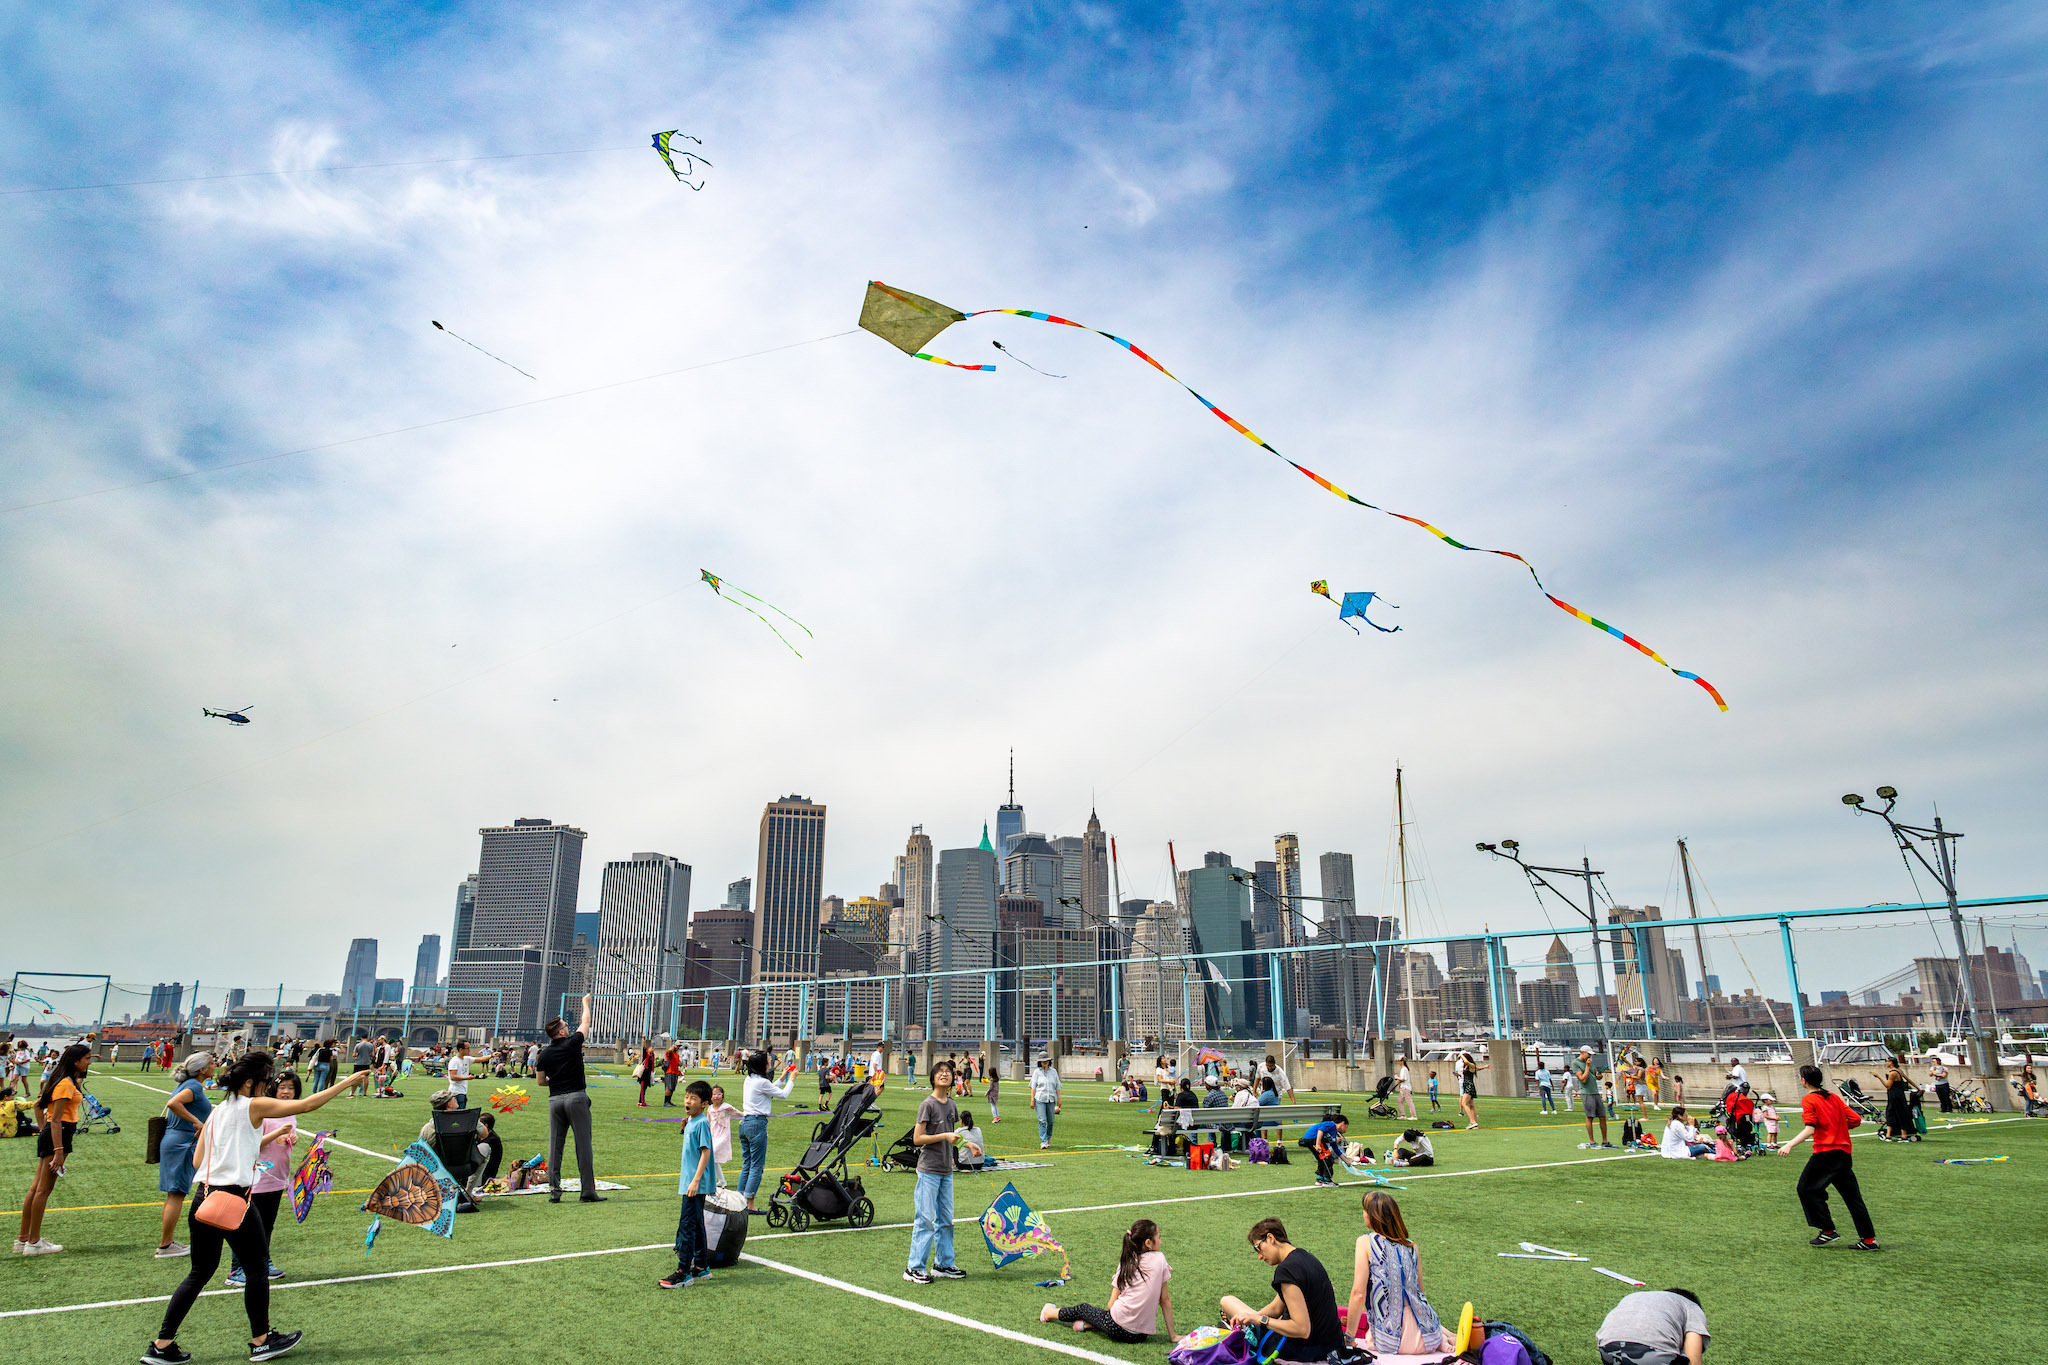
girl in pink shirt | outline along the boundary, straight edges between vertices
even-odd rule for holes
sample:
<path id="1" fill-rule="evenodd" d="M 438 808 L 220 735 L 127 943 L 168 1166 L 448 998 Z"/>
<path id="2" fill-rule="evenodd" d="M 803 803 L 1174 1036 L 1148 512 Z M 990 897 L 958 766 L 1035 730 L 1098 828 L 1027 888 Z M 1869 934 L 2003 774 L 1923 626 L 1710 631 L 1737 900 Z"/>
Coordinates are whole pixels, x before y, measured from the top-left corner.
<path id="1" fill-rule="evenodd" d="M 721 1168 L 731 1160 L 731 1120 L 741 1117 L 740 1111 L 727 1103 L 723 1086 L 712 1086 L 712 1105 L 704 1112 L 711 1128 L 713 1162 Z"/>
<path id="2" fill-rule="evenodd" d="M 1041 1322 L 1070 1322 L 1077 1332 L 1097 1330 L 1111 1341 L 1128 1344 L 1145 1343 L 1156 1330 L 1158 1314 L 1164 1312 L 1168 1340 L 1175 1338 L 1170 1297 L 1167 1286 L 1172 1270 L 1161 1252 L 1161 1237 L 1155 1221 L 1139 1218 L 1124 1235 L 1118 1269 L 1113 1278 L 1108 1309 L 1082 1303 L 1064 1309 L 1048 1302 L 1041 1311 Z"/>
<path id="3" fill-rule="evenodd" d="M 262 1139 L 257 1158 L 259 1163 L 269 1163 L 267 1169 L 259 1168 L 250 1201 L 268 1229 L 274 1232 L 279 1207 L 291 1175 L 291 1149 L 297 1139 L 295 1118 L 264 1119 Z M 295 1073 L 283 1072 L 270 1087 L 273 1097 L 289 1100 L 300 1099 L 300 1083 Z M 243 1287 L 246 1270 L 236 1255 L 226 1283 L 233 1287 Z M 283 1272 L 276 1267 L 273 1258 L 265 1269 L 270 1280 L 282 1279 Z"/>

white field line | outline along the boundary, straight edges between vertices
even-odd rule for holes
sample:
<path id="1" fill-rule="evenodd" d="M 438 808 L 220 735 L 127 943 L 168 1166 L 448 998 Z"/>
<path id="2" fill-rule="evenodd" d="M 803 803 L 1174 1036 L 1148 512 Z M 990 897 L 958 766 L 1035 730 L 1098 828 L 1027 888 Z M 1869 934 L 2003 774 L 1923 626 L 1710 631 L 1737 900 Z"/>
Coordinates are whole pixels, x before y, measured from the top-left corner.
<path id="1" fill-rule="evenodd" d="M 670 1249 L 673 1243 L 659 1243 L 434 1267 L 424 1267 L 324 1279 L 272 1283 L 271 1292 L 480 1269 L 542 1263 L 592 1257 Z M 1319 1187 L 1310 1185 L 1250 1190 L 1045 1210 L 1053 1215 L 1249 1197 L 1313 1191 Z M 1643 1153 L 1460 1171 L 1432 1171 L 1413 1174 L 1402 1172 L 1403 1179 L 1418 1180 L 1543 1169 L 1646 1158 L 1653 1154 Z M 0 1311 L 0 1320 L 106 1308 L 168 1302 L 169 1295 Z M 800 1232 L 749 1234 L 748 1243 L 797 1237 L 809 1238 L 865 1231 L 900 1230 L 913 1226 L 908 1223 L 874 1224 L 864 1230 L 850 1227 L 822 1228 Z M 2021 1117 L 1987 1120 L 1969 1127 L 2027 1121 Z M 202 1291 L 202 1297 L 240 1294 L 241 1290 L 218 1289 Z M 955 1217 L 955 1225 L 979 1223 L 979 1216 Z M 922 1306 L 877 1295 L 887 1302 L 899 1302 L 923 1312 Z M 1369 1182 L 1342 1182 L 1346 1187 L 1369 1188 Z M 743 1254 L 744 1259 L 760 1260 Z M 1036 1338 L 1025 1338 L 1040 1345 Z"/>
<path id="2" fill-rule="evenodd" d="M 399 1164 L 399 1158 L 359 1147 L 330 1136 L 327 1140 L 331 1145 L 343 1148 L 395 1164 Z M 167 1096 L 173 1092 L 122 1077 L 110 1075 L 106 1078 L 115 1080 Z"/>
<path id="3" fill-rule="evenodd" d="M 1007 1340 L 1049 1351 L 1108 1365 L 1127 1365 L 1123 1360 L 1063 1342 L 1033 1336 L 839 1280 L 814 1272 L 741 1252 L 740 1259 L 760 1265 L 822 1285 Z"/>

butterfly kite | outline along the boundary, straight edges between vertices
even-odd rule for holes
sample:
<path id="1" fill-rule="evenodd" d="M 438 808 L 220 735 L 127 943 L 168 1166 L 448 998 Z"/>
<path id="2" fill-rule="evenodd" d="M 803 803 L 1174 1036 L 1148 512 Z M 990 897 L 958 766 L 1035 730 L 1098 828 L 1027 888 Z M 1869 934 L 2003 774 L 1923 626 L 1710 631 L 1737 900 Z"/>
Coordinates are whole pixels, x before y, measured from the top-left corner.
<path id="1" fill-rule="evenodd" d="M 804 632 L 807 637 L 815 638 L 809 629 L 772 604 L 731 584 L 708 570 L 700 570 L 701 579 L 723 600 L 755 615 L 799 658 L 804 657 L 776 627 L 769 619 L 745 604 L 725 595 L 728 590 L 767 607 Z"/>
<path id="2" fill-rule="evenodd" d="M 493 1092 L 489 1101 L 490 1107 L 501 1114 L 509 1114 L 525 1107 L 529 1102 L 530 1096 L 523 1088 L 515 1084 L 509 1084 Z"/>
<path id="3" fill-rule="evenodd" d="M 1340 605 L 1340 623 L 1356 617 L 1381 633 L 1396 633 L 1401 627 L 1383 627 L 1371 621 L 1367 615 L 1367 609 L 1378 594 L 1370 592 L 1346 592 Z M 1314 580 L 1310 586 L 1311 591 L 1323 596 L 1327 599 L 1332 597 L 1326 580 Z M 1353 625 L 1354 634 L 1359 633 Z M 1389 603 L 1388 607 L 1398 609 Z"/>
<path id="4" fill-rule="evenodd" d="M 701 146 L 701 139 L 680 133 L 678 129 L 652 134 L 653 146 L 677 180 L 685 184 L 694 191 L 701 191 L 704 182 L 692 183 L 685 178 L 684 170 L 678 169 L 674 158 L 681 157 L 687 170 L 695 174 L 695 163 L 700 162 L 707 167 L 713 165 L 699 153 L 692 153 L 672 145 L 677 138 Z"/>
<path id="5" fill-rule="evenodd" d="M 952 324 L 987 314 L 1006 314 L 1091 332 L 1116 343 L 1185 389 L 1211 413 L 1254 444 L 1283 461 L 1327 491 L 1356 506 L 1374 510 L 1422 528 L 1457 550 L 1495 554 L 1521 563 L 1544 596 L 1558 608 L 1622 641 L 1678 676 L 1702 687 L 1724 713 L 1729 708 L 1719 692 L 1704 678 L 1674 666 L 1642 642 L 1550 593 L 1531 564 L 1517 552 L 1465 544 L 1424 520 L 1366 502 L 1292 460 L 1185 383 L 1139 347 L 1124 338 L 1055 315 L 1019 309 L 983 309 L 969 314 L 882 282 L 869 281 L 858 325 L 882 338 L 914 358 L 973 371 L 994 371 L 994 365 L 963 365 L 928 353 L 924 347 Z"/>
<path id="6" fill-rule="evenodd" d="M 1063 1247 L 1053 1238 L 1043 1217 L 1028 1206 L 1011 1183 L 1006 1185 L 981 1217 L 981 1228 L 995 1267 L 1000 1268 L 1024 1257 L 1056 1252 L 1063 1260 L 1059 1278 L 1038 1283 L 1041 1288 L 1064 1284 L 1071 1276 L 1070 1263 Z"/>
<path id="7" fill-rule="evenodd" d="M 415 1141 L 404 1150 L 402 1164 L 381 1180 L 362 1207 L 374 1215 L 365 1237 L 366 1253 L 371 1249 L 385 1215 L 451 1239 L 460 1189 L 436 1154 L 423 1142 Z"/>
<path id="8" fill-rule="evenodd" d="M 295 1221 L 303 1223 L 310 1212 L 316 1195 L 331 1192 L 333 1188 L 333 1178 L 328 1163 L 324 1140 L 332 1130 L 315 1133 L 313 1141 L 291 1180 L 291 1200 Z"/>

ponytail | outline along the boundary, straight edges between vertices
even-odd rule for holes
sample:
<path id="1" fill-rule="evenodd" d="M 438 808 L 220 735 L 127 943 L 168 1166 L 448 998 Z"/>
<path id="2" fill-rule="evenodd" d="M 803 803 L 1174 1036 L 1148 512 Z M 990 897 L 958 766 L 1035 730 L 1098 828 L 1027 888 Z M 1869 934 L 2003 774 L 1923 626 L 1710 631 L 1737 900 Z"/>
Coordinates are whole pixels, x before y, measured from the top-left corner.
<path id="1" fill-rule="evenodd" d="M 1114 1278 L 1113 1292 L 1120 1293 L 1135 1284 L 1140 1276 L 1140 1261 L 1146 1249 L 1146 1243 L 1158 1235 L 1158 1225 L 1151 1219 L 1138 1219 L 1123 1236 L 1118 1269 Z"/>
<path id="2" fill-rule="evenodd" d="M 33 1110 L 40 1115 L 52 1104 L 56 1087 L 61 1081 L 70 1080 L 82 1093 L 82 1065 L 91 1053 L 90 1047 L 82 1042 L 67 1046 L 42 1087 L 40 1093 Z"/>

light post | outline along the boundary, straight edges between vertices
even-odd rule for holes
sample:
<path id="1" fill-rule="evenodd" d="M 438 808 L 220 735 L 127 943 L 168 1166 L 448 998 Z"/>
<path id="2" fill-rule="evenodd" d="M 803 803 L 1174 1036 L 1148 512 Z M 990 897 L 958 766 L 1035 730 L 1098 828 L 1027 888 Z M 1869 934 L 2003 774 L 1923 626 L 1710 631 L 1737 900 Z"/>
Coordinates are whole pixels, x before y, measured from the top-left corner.
<path id="1" fill-rule="evenodd" d="M 1889 785 L 1876 788 L 1876 796 L 1887 804 L 1881 809 L 1870 808 L 1859 794 L 1845 794 L 1840 800 L 1858 813 L 1876 815 L 1885 822 L 1903 856 L 1909 854 L 1934 876 L 1944 890 L 1957 947 L 1960 986 L 1973 1054 L 1972 1066 L 1980 1077 L 1994 1074 L 1998 1056 L 1995 1016 L 1993 1022 L 1993 1037 L 1987 1046 L 1975 999 L 1964 922 L 1959 909 L 1952 841 L 1963 837 L 1960 833 L 1946 831 L 1938 814 L 1931 828 L 1908 825 L 1891 818 L 1899 792 Z M 1933 844 L 1936 858 L 1930 862 L 1920 845 Z M 1989 985 L 1991 966 L 1987 948 L 1984 961 Z"/>
<path id="2" fill-rule="evenodd" d="M 1587 920 L 1593 931 L 1591 938 L 1600 1008 L 1600 1051 L 1604 1057 L 1609 1051 L 1611 1033 L 1593 883 L 1605 873 L 1591 868 L 1589 858 L 1582 858 L 1582 867 L 1577 869 L 1531 865 L 1522 861 L 1517 840 L 1507 839 L 1496 844 L 1480 842 L 1476 846 L 1477 850 L 1512 862 L 1523 871 L 1534 889 L 1547 889 Z M 1582 878 L 1586 892 L 1586 903 L 1583 908 L 1547 879 L 1546 874 Z M 1639 956 L 1638 971 L 1642 967 Z"/>

